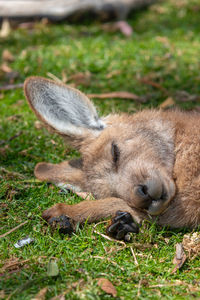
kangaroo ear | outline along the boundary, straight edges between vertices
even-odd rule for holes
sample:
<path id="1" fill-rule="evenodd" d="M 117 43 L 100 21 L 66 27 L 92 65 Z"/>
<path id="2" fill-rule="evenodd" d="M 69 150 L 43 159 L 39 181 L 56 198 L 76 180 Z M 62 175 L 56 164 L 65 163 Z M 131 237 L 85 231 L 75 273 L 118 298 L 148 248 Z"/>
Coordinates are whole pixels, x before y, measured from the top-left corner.
<path id="1" fill-rule="evenodd" d="M 25 95 L 31 107 L 39 119 L 43 121 L 46 125 L 58 133 L 67 137 L 70 141 L 70 137 L 79 140 L 84 139 L 85 136 L 92 135 L 96 136 L 104 129 L 105 125 L 101 119 L 99 118 L 95 108 L 91 101 L 81 92 L 71 87 L 40 77 L 30 77 L 25 80 L 24 87 Z"/>

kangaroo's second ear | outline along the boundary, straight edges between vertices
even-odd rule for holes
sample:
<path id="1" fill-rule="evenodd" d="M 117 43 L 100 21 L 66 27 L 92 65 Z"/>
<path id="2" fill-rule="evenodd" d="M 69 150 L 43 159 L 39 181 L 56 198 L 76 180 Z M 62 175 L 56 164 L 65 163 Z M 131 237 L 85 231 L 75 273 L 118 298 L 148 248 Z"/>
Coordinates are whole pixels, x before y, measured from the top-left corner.
<path id="1" fill-rule="evenodd" d="M 24 84 L 24 90 L 27 99 L 38 118 L 62 135 L 73 136 L 77 136 L 81 137 L 85 130 L 88 130 L 94 133 L 102 130 L 106 126 L 100 118 L 99 118 L 95 108 L 91 101 L 83 94 L 79 91 L 71 87 L 40 77 L 29 77 Z"/>

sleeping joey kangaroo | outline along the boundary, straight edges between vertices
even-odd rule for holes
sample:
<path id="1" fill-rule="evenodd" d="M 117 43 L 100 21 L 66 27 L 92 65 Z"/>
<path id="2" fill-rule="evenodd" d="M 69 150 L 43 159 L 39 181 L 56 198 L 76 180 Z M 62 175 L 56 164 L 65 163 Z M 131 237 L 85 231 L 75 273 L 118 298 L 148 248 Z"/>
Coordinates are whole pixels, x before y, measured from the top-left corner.
<path id="1" fill-rule="evenodd" d="M 69 86 L 40 77 L 31 77 L 25 80 L 24 88 L 26 97 L 32 109 L 38 118 L 45 124 L 48 129 L 61 135 L 65 141 L 81 153 L 81 158 L 56 164 L 42 162 L 37 164 L 35 170 L 35 176 L 41 180 L 58 184 L 70 184 L 74 189 L 92 193 L 97 200 L 86 200 L 74 205 L 68 205 L 64 203 L 58 203 L 43 212 L 43 218 L 51 224 L 54 219 L 62 224 L 63 220 L 67 220 L 67 226 L 70 232 L 76 223 L 94 222 L 104 218 L 112 217 L 112 225 L 108 227 L 108 233 L 115 238 L 122 239 L 126 236 L 127 232 L 137 232 L 139 223 L 143 220 L 151 218 L 161 225 L 167 225 L 175 228 L 180 227 L 188 227 L 193 228 L 200 225 L 200 114 L 193 112 L 150 110 L 146 110 L 133 114 L 113 114 L 100 118 L 92 102 L 81 92 Z"/>

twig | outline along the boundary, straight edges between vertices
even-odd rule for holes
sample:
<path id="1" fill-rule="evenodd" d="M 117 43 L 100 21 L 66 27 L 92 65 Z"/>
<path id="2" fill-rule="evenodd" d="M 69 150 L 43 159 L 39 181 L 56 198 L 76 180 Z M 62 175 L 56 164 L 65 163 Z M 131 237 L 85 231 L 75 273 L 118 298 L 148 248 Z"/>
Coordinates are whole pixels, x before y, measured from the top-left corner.
<path id="1" fill-rule="evenodd" d="M 133 256 L 134 260 L 136 266 L 139 266 L 136 256 L 132 247 L 130 247 L 131 252 Z"/>
<path id="2" fill-rule="evenodd" d="M 23 87 L 23 83 L 20 83 L 16 84 L 10 84 L 2 86 L 0 86 L 0 91 L 12 90 L 15 89 L 22 88 Z"/>
<path id="3" fill-rule="evenodd" d="M 28 220 L 20 224 L 14 228 L 7 232 L 1 235 L 0 234 L 0 238 L 6 237 L 6 236 L 15 231 L 24 225 L 28 223 Z"/>
<path id="4" fill-rule="evenodd" d="M 106 221 L 101 221 L 97 223 L 93 226 L 93 229 L 95 229 L 98 225 L 103 224 L 108 222 L 108 220 L 104 220 Z"/>
<path id="5" fill-rule="evenodd" d="M 4 270 L 9 269 L 9 268 L 14 266 L 23 264 L 31 260 L 29 259 L 25 259 L 27 260 L 18 261 L 10 264 L 4 267 L 3 265 L 2 269 Z"/>
<path id="6" fill-rule="evenodd" d="M 106 259 L 107 260 L 114 265 L 118 267 L 123 271 L 126 270 L 124 268 L 120 266 L 115 262 L 111 260 L 111 259 L 107 257 L 95 256 L 91 256 L 91 258 L 94 258 L 104 260 Z"/>

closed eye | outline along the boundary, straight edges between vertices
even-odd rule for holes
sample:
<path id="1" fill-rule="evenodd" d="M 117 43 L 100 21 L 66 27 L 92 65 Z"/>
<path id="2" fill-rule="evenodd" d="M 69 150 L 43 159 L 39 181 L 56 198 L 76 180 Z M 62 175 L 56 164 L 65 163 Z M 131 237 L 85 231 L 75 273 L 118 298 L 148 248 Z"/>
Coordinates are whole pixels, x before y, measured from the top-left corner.
<path id="1" fill-rule="evenodd" d="M 113 142 L 112 141 L 111 149 L 111 153 L 113 158 L 113 162 L 116 164 L 118 162 L 120 155 L 120 151 L 117 145 Z"/>

